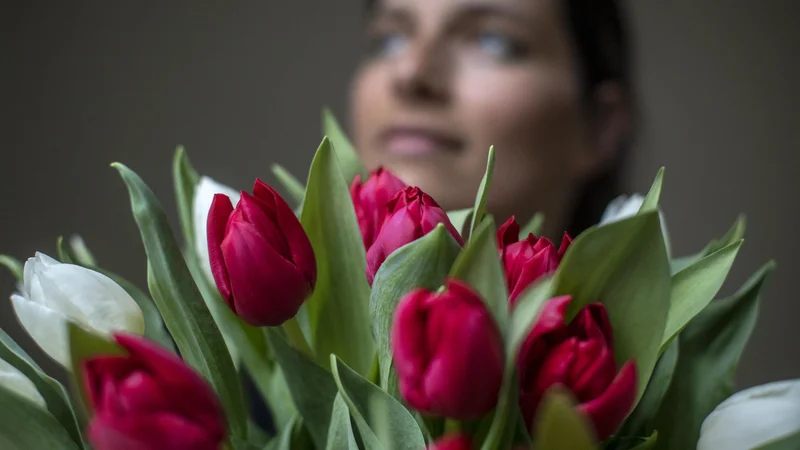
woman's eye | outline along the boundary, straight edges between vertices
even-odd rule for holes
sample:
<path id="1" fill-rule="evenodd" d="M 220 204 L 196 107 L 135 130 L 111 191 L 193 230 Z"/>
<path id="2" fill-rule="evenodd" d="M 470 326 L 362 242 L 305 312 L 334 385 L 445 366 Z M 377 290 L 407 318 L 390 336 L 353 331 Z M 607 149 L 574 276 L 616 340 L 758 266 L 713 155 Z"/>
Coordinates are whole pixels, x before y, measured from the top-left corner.
<path id="1" fill-rule="evenodd" d="M 407 44 L 407 38 L 404 34 L 397 32 L 393 32 L 391 33 L 385 33 L 371 39 L 370 46 L 370 55 L 377 57 L 388 57 L 393 56 L 401 52 Z"/>
<path id="2" fill-rule="evenodd" d="M 525 52 L 524 46 L 516 40 L 506 35 L 494 32 L 481 32 L 476 36 L 476 40 L 481 50 L 501 59 L 514 59 L 523 55 Z"/>

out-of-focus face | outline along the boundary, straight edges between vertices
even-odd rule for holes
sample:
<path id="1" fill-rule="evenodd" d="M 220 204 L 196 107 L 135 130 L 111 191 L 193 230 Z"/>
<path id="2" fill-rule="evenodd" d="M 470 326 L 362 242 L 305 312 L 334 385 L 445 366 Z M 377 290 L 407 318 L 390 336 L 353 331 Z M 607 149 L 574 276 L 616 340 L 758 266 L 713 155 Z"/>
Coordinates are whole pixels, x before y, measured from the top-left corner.
<path id="1" fill-rule="evenodd" d="M 369 54 L 354 78 L 351 103 L 353 138 L 362 159 L 370 170 L 382 166 L 396 173 L 406 183 L 419 186 L 447 209 L 471 207 L 485 168 L 489 147 L 495 145 L 496 163 L 488 206 L 499 222 L 513 214 L 523 221 L 536 211 L 544 212 L 554 235 L 572 210 L 571 200 L 581 180 L 594 171 L 598 164 L 592 147 L 595 140 L 589 125 L 569 34 L 555 0 L 378 0 L 368 23 Z"/>

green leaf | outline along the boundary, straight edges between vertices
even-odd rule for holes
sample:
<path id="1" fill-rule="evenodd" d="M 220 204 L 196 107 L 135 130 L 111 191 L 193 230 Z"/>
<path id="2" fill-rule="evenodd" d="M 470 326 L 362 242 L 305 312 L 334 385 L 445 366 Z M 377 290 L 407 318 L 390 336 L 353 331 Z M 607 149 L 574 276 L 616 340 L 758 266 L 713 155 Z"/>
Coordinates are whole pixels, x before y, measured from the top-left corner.
<path id="1" fill-rule="evenodd" d="M 222 336 L 195 284 L 161 206 L 155 196 L 139 176 L 122 164 L 114 163 L 114 167 L 119 171 L 129 190 L 133 213 L 141 234 L 148 260 L 148 284 L 154 300 L 185 361 L 207 379 L 218 395 L 228 418 L 231 435 L 240 438 L 246 438 L 247 423 L 243 396 L 237 373 Z"/>
<path id="2" fill-rule="evenodd" d="M 173 159 L 173 181 L 180 221 L 183 232 L 184 241 L 191 250 L 195 242 L 193 220 L 193 207 L 194 193 L 200 177 L 191 165 L 189 158 L 183 146 L 178 146 Z"/>
<path id="3" fill-rule="evenodd" d="M 361 162 L 353 146 L 333 114 L 329 108 L 323 108 L 323 133 L 330 141 L 335 151 L 336 157 L 344 179 L 347 183 L 351 183 L 355 176 L 359 173 L 364 181 L 368 175 L 367 171 Z"/>
<path id="4" fill-rule="evenodd" d="M 325 448 L 329 450 L 358 450 L 358 446 L 353 431 L 348 407 L 341 393 L 337 393 L 333 405 L 327 443 Z"/>
<path id="5" fill-rule="evenodd" d="M 476 198 L 471 221 L 470 234 L 470 241 L 474 235 L 475 237 L 476 230 L 483 220 L 486 213 L 486 205 L 490 187 L 492 180 L 495 158 L 494 148 L 492 145 L 489 149 L 486 171 L 481 181 Z"/>
<path id="6" fill-rule="evenodd" d="M 348 188 L 337 163 L 330 142 L 326 137 L 322 142 L 311 164 L 301 222 L 309 238 L 315 253 L 317 265 L 317 282 L 314 292 L 305 304 L 312 333 L 312 346 L 321 365 L 328 365 L 328 355 L 334 352 L 361 374 L 368 374 L 376 351 L 370 328 L 369 302 L 370 288 L 366 279 L 366 263 L 364 247 Z"/>
<path id="7" fill-rule="evenodd" d="M 81 236 L 77 235 L 73 235 L 69 240 L 69 244 L 70 252 L 74 260 L 79 264 L 85 267 L 96 267 L 97 263 L 94 256 L 88 248 Z"/>
<path id="8" fill-rule="evenodd" d="M 305 195 L 305 186 L 286 169 L 278 164 L 272 164 L 271 169 L 272 173 L 284 188 L 286 193 L 296 205 L 302 205 Z"/>
<path id="9" fill-rule="evenodd" d="M 591 302 L 601 302 L 605 305 L 614 332 L 615 358 L 619 367 L 631 358 L 636 362 L 638 391 L 637 402 L 643 393 L 659 355 L 661 340 L 666 325 L 671 287 L 669 267 L 661 231 L 658 211 L 651 211 L 598 227 L 591 228 L 579 236 L 570 246 L 555 275 L 555 295 L 571 295 L 572 299 L 567 310 L 566 320 L 572 320 L 579 310 Z"/>
<path id="10" fill-rule="evenodd" d="M 277 329 L 268 327 L 265 332 L 276 359 L 285 373 L 286 381 L 292 398 L 300 414 L 304 419 L 309 432 L 317 448 L 325 448 L 332 409 L 337 390 L 331 373 L 321 367 L 290 346 Z"/>
<path id="11" fill-rule="evenodd" d="M 77 449 L 82 448 L 73 441 L 68 433 L 50 413 L 5 387 L 0 386 L 0 437 L 0 448 L 7 450 L 20 450 L 41 449 L 56 450 Z"/>
<path id="12" fill-rule="evenodd" d="M 494 416 L 486 438 L 483 443 L 482 450 L 490 450 L 498 448 L 506 448 L 510 443 L 519 424 L 522 420 L 518 405 L 518 380 L 516 376 L 516 363 L 521 346 L 535 324 L 542 309 L 547 300 L 551 298 L 553 286 L 551 277 L 544 277 L 534 283 L 521 294 L 513 310 L 510 321 L 510 329 L 505 351 L 506 356 L 503 379 Z M 527 434 L 527 426 L 523 426 L 523 432 Z"/>
<path id="13" fill-rule="evenodd" d="M 545 393 L 535 427 L 535 441 L 534 448 L 538 450 L 554 450 L 559 449 L 582 450 L 593 450 L 598 449 L 592 427 L 575 409 L 575 404 L 568 393 L 556 388 L 552 388 Z"/>
<path id="14" fill-rule="evenodd" d="M 651 450 L 656 448 L 658 434 L 655 430 L 645 441 L 634 447 L 630 450 Z"/>
<path id="15" fill-rule="evenodd" d="M 450 221 L 456 230 L 463 236 L 468 236 L 469 230 L 464 228 L 471 222 L 473 208 L 465 208 L 463 209 L 449 211 L 446 213 Z"/>
<path id="16" fill-rule="evenodd" d="M 23 264 L 17 259 L 7 255 L 0 255 L 0 266 L 6 267 L 16 279 L 20 283 L 23 279 Z"/>
<path id="17" fill-rule="evenodd" d="M 732 226 L 722 238 L 713 240 L 706 245 L 703 250 L 695 254 L 675 259 L 671 262 L 672 274 L 676 273 L 693 264 L 702 258 L 743 239 L 746 229 L 746 216 L 740 214 Z"/>
<path id="18" fill-rule="evenodd" d="M 119 346 L 116 342 L 92 333 L 71 322 L 67 322 L 67 327 L 70 350 L 70 360 L 73 370 L 70 374 L 73 390 L 78 394 L 75 398 L 85 417 L 91 416 L 92 412 L 90 398 L 83 382 L 83 361 L 98 356 L 126 355 L 125 350 Z"/>
<path id="19" fill-rule="evenodd" d="M 800 448 L 800 430 L 790 435 L 778 438 L 760 446 L 755 450 L 796 450 Z"/>
<path id="20" fill-rule="evenodd" d="M 755 326 L 760 302 L 760 292 L 767 276 L 774 268 L 774 262 L 769 262 L 758 271 L 732 297 L 711 302 L 702 313 L 695 317 L 678 337 L 680 347 L 678 361 L 672 381 L 655 421 L 655 426 L 660 436 L 656 448 L 665 450 L 694 448 L 698 440 L 702 422 L 720 403 L 734 392 L 734 376 L 740 357 Z"/>
<path id="21" fill-rule="evenodd" d="M 425 448 L 425 440 L 418 424 L 409 411 L 398 401 L 351 369 L 335 355 L 331 355 L 331 365 L 334 378 L 341 394 L 348 406 L 367 450 L 390 448 L 400 450 L 417 450 Z M 384 433 L 376 432 L 381 429 L 381 425 L 389 427 Z M 377 412 L 381 412 L 389 416 L 381 419 Z"/>
<path id="22" fill-rule="evenodd" d="M 45 401 L 48 411 L 65 429 L 75 443 L 80 445 L 82 441 L 81 429 L 71 405 L 68 394 L 62 385 L 56 380 L 47 375 L 22 348 L 18 346 L 6 332 L 0 329 L 0 358 L 16 368 L 32 382 Z"/>
<path id="23" fill-rule="evenodd" d="M 653 183 L 638 212 L 639 214 L 657 210 L 662 189 L 663 179 L 665 168 L 661 167 L 658 172 Z"/>
<path id="24" fill-rule="evenodd" d="M 443 225 L 439 224 L 435 229 L 421 238 L 406 245 L 393 252 L 385 261 L 375 275 L 370 300 L 373 332 L 377 345 L 381 387 L 389 390 L 389 376 L 392 363 L 392 354 L 390 346 L 390 336 L 394 310 L 402 297 L 415 288 L 436 289 L 442 284 L 461 248 Z"/>
<path id="25" fill-rule="evenodd" d="M 675 336 L 698 314 L 709 304 L 722 286 L 731 268 L 743 241 L 740 240 L 704 257 L 693 264 L 672 276 L 672 287 L 669 312 L 665 331 L 662 340 L 661 348 L 663 352 Z"/>
<path id="26" fill-rule="evenodd" d="M 496 231 L 494 221 L 490 215 L 477 227 L 466 248 L 460 253 L 451 270 L 451 276 L 464 281 L 479 294 L 492 314 L 503 337 L 508 329 L 508 294 L 505 277 L 496 242 Z"/>
<path id="27" fill-rule="evenodd" d="M 540 236 L 541 229 L 544 223 L 545 217 L 543 213 L 537 212 L 530 220 L 521 230 L 520 237 L 526 237 L 531 234 L 535 236 Z"/>
<path id="28" fill-rule="evenodd" d="M 678 340 L 674 340 L 666 349 L 657 362 L 647 387 L 639 403 L 616 435 L 621 436 L 641 436 L 653 432 L 655 428 L 653 423 L 669 387 L 676 367 L 679 354 Z"/>
<path id="29" fill-rule="evenodd" d="M 70 254 L 64 242 L 63 236 L 59 236 L 57 239 L 57 248 L 58 258 L 61 263 L 70 264 L 75 264 L 75 263 Z"/>

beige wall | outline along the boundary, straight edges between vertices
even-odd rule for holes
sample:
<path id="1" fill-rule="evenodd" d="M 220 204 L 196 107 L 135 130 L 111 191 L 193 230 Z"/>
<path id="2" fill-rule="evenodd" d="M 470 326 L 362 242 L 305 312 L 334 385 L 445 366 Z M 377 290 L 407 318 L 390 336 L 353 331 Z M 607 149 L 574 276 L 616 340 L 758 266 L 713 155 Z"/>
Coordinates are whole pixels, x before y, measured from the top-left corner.
<path id="1" fill-rule="evenodd" d="M 185 144 L 197 168 L 228 184 L 246 188 L 256 176 L 269 178 L 268 165 L 275 160 L 302 175 L 319 140 L 319 108 L 328 103 L 343 117 L 348 77 L 358 57 L 361 2 L 213 2 L 161 2 L 159 7 L 130 2 L 49 2 L 2 3 L 0 20 L 0 191 L 3 196 L 0 225 L 0 252 L 24 257 L 38 250 L 53 254 L 56 235 L 80 232 L 105 266 L 143 285 L 145 268 L 143 252 L 120 179 L 107 164 L 118 159 L 138 171 L 157 193 L 169 211 L 174 211 L 169 166 L 175 144 Z M 668 166 L 664 204 L 677 252 L 698 250 L 707 240 L 724 232 L 740 210 L 750 216 L 747 240 L 727 293 L 770 256 L 778 259 L 779 268 L 768 289 L 759 328 L 743 362 L 740 380 L 745 385 L 800 375 L 800 328 L 793 326 L 800 316 L 800 301 L 792 284 L 800 275 L 792 257 L 800 252 L 800 219 L 795 204 L 800 185 L 795 143 L 800 142 L 795 105 L 798 97 L 798 3 L 790 1 L 631 1 L 638 46 L 646 128 L 634 160 L 631 181 L 634 188 L 645 191 L 659 166 Z M 7 302 L 0 302 L 0 325 L 27 346 L 31 342 L 21 336 Z M 12 291 L 14 283 L 8 274 L 0 272 L 0 293 Z"/>

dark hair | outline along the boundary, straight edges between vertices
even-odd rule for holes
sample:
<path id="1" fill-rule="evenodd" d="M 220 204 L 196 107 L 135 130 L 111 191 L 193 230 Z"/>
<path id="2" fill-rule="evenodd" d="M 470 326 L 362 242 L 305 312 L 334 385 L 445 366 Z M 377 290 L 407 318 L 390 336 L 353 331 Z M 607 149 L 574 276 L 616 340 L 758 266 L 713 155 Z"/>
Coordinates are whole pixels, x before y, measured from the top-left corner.
<path id="1" fill-rule="evenodd" d="M 588 114 L 595 114 L 594 93 L 601 83 L 612 81 L 618 83 L 622 87 L 629 99 L 633 98 L 633 89 L 631 79 L 631 57 L 625 21 L 617 0 L 560 0 L 564 18 L 571 35 L 573 46 L 581 76 L 583 92 Z M 626 141 L 605 168 L 581 187 L 567 230 L 573 236 L 596 224 L 599 220 L 606 206 L 613 198 L 622 193 L 624 163 L 630 141 Z"/>

